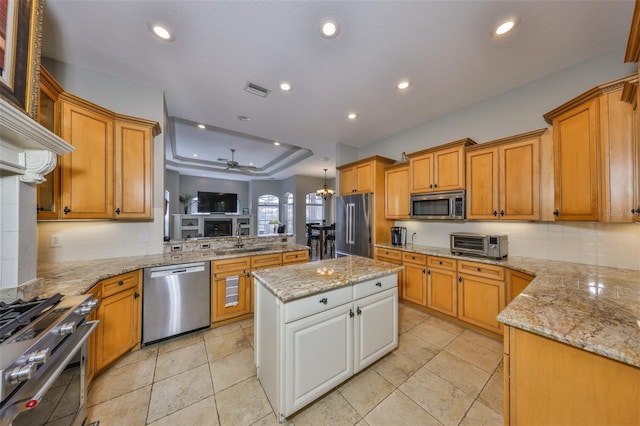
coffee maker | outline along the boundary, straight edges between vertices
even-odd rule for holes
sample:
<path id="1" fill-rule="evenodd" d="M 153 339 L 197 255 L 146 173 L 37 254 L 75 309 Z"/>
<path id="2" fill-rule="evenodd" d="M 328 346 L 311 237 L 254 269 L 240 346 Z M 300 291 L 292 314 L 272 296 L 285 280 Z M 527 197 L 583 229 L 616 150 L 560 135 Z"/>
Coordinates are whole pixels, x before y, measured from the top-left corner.
<path id="1" fill-rule="evenodd" d="M 406 234 L 407 230 L 406 227 L 391 227 L 391 244 L 394 245 L 404 246 L 406 243 Z"/>

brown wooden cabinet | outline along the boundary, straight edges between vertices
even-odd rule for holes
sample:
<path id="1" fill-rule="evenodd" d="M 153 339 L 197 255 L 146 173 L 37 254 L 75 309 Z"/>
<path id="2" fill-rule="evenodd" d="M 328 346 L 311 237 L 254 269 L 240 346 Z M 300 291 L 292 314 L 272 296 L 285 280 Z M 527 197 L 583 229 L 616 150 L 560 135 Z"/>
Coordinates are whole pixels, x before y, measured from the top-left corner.
<path id="1" fill-rule="evenodd" d="M 506 326 L 504 338 L 505 424 L 520 425 L 549 425 L 553 424 L 590 425 L 637 425 L 640 417 L 640 369 L 614 360 L 516 328 Z"/>
<path id="2" fill-rule="evenodd" d="M 122 355 L 140 344 L 141 316 L 141 270 L 121 275 L 104 280 L 97 284 L 101 290 L 93 289 L 102 292 L 102 299 L 98 305 L 97 318 L 100 322 L 96 331 L 95 371 L 99 371 L 116 360 Z"/>
<path id="3" fill-rule="evenodd" d="M 350 167 L 344 168 L 338 168 L 340 171 L 340 195 L 348 195 L 354 193 L 366 193 L 374 191 L 374 185 L 375 163 L 372 161 L 368 161 L 356 164 Z"/>
<path id="4" fill-rule="evenodd" d="M 506 303 L 507 305 L 525 289 L 531 281 L 535 278 L 534 276 L 510 269 L 506 269 Z"/>
<path id="5" fill-rule="evenodd" d="M 374 247 L 374 259 L 398 265 L 402 265 L 402 251 L 398 250 L 390 249 L 379 247 Z M 401 298 L 404 278 L 404 271 L 398 271 L 398 282 L 400 287 L 399 292 Z"/>
<path id="6" fill-rule="evenodd" d="M 541 179 L 539 150 L 542 136 L 547 132 L 546 128 L 467 148 L 466 159 L 467 204 L 466 209 L 467 219 L 495 220 L 501 219 L 540 220 L 540 183 Z"/>
<path id="7" fill-rule="evenodd" d="M 98 345 L 97 330 L 88 337 L 87 369 L 87 383 L 90 384 L 97 372 L 97 361 Z M 91 294 L 98 303 L 97 307 L 89 314 L 88 319 L 90 321 L 98 320 L 99 319 L 98 315 L 99 307 L 102 302 L 102 285 L 96 285 L 86 294 Z"/>
<path id="8" fill-rule="evenodd" d="M 475 142 L 467 138 L 436 147 L 423 150 L 409 154 L 410 162 L 410 193 L 419 193 L 465 189 L 465 147 L 475 145 Z"/>
<path id="9" fill-rule="evenodd" d="M 211 265 L 212 278 L 211 283 L 212 287 L 211 294 L 212 299 L 211 304 L 211 322 L 214 323 L 239 317 L 250 314 L 252 305 L 252 291 L 250 275 L 251 267 L 251 257 L 236 258 L 213 261 Z"/>
<path id="10" fill-rule="evenodd" d="M 633 106 L 621 99 L 622 90 L 625 84 L 636 79 L 636 75 L 620 79 L 598 86 L 544 115 L 545 119 L 553 125 L 554 138 L 554 150 L 555 214 L 558 220 L 621 222 L 633 222 L 634 153 L 634 138 L 635 126 Z"/>
<path id="11" fill-rule="evenodd" d="M 456 276 L 457 262 L 455 259 L 432 256 L 427 257 L 427 307 L 448 315 L 455 317 L 457 316 L 457 287 Z"/>
<path id="12" fill-rule="evenodd" d="M 410 204 L 409 181 L 410 174 L 409 165 L 405 163 L 397 165 L 390 166 L 385 169 L 385 217 L 389 219 L 408 219 L 410 216 Z"/>
<path id="13" fill-rule="evenodd" d="M 297 250 L 299 251 L 285 252 L 282 255 L 282 265 L 290 265 L 294 264 L 305 263 L 309 261 L 309 250 Z"/>
<path id="14" fill-rule="evenodd" d="M 423 306 L 427 306 L 427 268 L 426 266 L 427 256 L 423 254 L 404 252 L 402 254 L 402 263 L 404 267 L 403 279 L 401 283 L 401 298 L 407 301 Z"/>
<path id="15" fill-rule="evenodd" d="M 497 321 L 496 316 L 505 308 L 505 294 L 504 267 L 468 261 L 458 261 L 458 318 L 462 320 L 492 332 L 502 334 L 503 324 Z"/>

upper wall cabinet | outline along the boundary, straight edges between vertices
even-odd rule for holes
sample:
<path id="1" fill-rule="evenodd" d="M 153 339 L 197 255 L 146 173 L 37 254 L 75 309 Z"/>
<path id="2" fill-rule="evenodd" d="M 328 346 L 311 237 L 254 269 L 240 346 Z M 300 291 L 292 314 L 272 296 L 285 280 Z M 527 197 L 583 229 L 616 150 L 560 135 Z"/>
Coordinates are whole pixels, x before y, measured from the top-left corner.
<path id="1" fill-rule="evenodd" d="M 540 155 L 542 140 L 546 136 L 544 141 L 549 148 L 551 141 L 550 132 L 546 128 L 466 148 L 467 218 L 487 220 L 502 219 L 529 220 L 540 220 L 541 181 L 549 182 L 549 179 L 542 180 Z M 545 169 L 551 172 L 550 167 Z"/>
<path id="2" fill-rule="evenodd" d="M 477 144 L 472 140 L 467 138 L 436 147 L 427 149 L 409 154 L 410 162 L 410 193 L 419 193 L 465 189 L 465 147 Z"/>
<path id="3" fill-rule="evenodd" d="M 38 219 L 139 219 L 148 220 L 153 218 L 152 202 L 153 138 L 161 132 L 157 122 L 125 116 L 110 111 L 63 91 L 59 91 L 52 100 L 55 131 L 75 148 L 72 153 L 60 157 L 58 166 L 52 174 L 52 185 L 38 186 Z M 43 87 L 52 84 L 53 79 L 45 71 L 42 81 L 49 80 Z M 52 114 L 40 114 L 41 121 Z"/>
<path id="4" fill-rule="evenodd" d="M 640 104 L 640 90 L 638 90 L 638 79 L 634 82 L 628 82 L 623 89 L 623 100 L 624 100 L 634 105 L 635 132 L 635 147 L 636 151 L 634 157 L 635 164 L 634 177 L 634 205 L 633 220 L 640 223 L 640 143 L 638 139 L 640 138 L 640 110 L 638 107 Z M 636 1 L 634 12 L 631 25 L 627 48 L 625 58 L 625 62 L 634 62 L 638 64 L 638 76 L 640 79 L 640 2 Z"/>
<path id="5" fill-rule="evenodd" d="M 553 125 L 554 155 L 554 193 L 555 207 L 554 214 L 558 220 L 621 222 L 632 222 L 634 211 L 634 159 L 636 155 L 636 132 L 633 105 L 621 99 L 624 84 L 637 80 L 637 75 L 632 75 L 594 88 L 548 113 L 544 115 L 545 120 Z"/>
<path id="6" fill-rule="evenodd" d="M 385 170 L 385 217 L 388 219 L 408 219 L 410 216 L 410 205 L 409 182 L 410 175 L 409 164 L 405 162 L 397 165 L 388 166 Z"/>

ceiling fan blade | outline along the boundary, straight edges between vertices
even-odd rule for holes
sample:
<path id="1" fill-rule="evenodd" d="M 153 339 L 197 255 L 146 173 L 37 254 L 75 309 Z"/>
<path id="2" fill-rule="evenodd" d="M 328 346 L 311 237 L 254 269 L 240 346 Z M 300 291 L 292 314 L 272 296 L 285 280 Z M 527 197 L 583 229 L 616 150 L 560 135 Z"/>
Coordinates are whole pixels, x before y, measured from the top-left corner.
<path id="1" fill-rule="evenodd" d="M 226 162 L 230 161 L 226 158 L 218 158 L 218 161 Z"/>

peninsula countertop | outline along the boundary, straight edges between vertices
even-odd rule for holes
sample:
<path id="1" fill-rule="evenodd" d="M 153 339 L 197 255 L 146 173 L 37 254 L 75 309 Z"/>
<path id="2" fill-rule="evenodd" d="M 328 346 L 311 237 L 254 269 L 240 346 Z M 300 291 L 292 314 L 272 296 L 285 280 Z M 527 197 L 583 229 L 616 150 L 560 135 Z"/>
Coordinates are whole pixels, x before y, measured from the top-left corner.
<path id="1" fill-rule="evenodd" d="M 285 302 L 361 282 L 401 271 L 404 267 L 384 262 L 357 256 L 346 256 L 338 258 L 262 270 L 254 271 L 253 275 L 273 294 L 281 301 Z"/>
<path id="2" fill-rule="evenodd" d="M 477 257 L 451 255 L 449 249 L 409 244 L 400 247 L 381 243 L 377 247 L 498 265 L 535 276 L 534 280 L 498 315 L 498 320 L 508 325 L 525 330 L 640 368 L 640 271 L 550 260 L 511 256 L 503 260 L 486 259 Z"/>
<path id="3" fill-rule="evenodd" d="M 126 257 L 38 264 L 38 276 L 44 279 L 44 294 L 51 294 L 60 293 L 64 295 L 72 295 L 83 294 L 94 286 L 100 281 L 114 276 L 144 268 L 224 259 L 302 250 L 307 250 L 308 246 L 290 243 L 284 244 L 273 244 L 263 245 L 263 250 L 242 252 L 236 251 L 232 248 L 217 248 L 205 250 Z"/>

